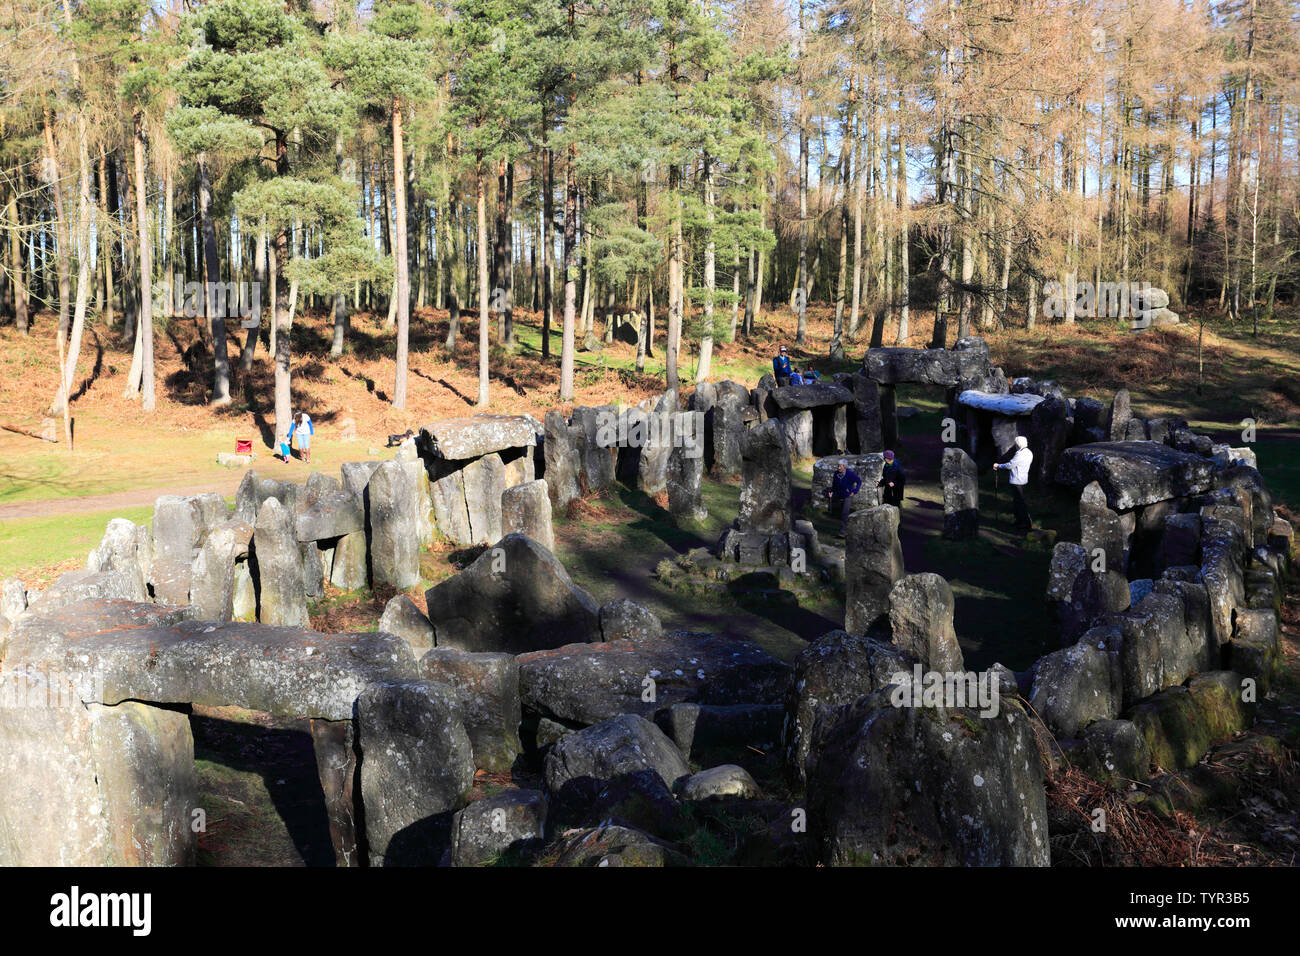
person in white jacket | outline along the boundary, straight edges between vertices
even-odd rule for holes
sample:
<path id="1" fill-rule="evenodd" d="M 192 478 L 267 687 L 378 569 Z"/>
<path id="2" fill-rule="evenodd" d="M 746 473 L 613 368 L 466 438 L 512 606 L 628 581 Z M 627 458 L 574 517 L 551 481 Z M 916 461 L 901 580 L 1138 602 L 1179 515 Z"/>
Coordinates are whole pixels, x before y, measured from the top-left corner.
<path id="1" fill-rule="evenodd" d="M 1011 495 L 1015 514 L 1015 529 L 1021 531 L 1031 530 L 1032 524 L 1024 496 L 1024 487 L 1028 483 L 1033 454 L 1028 447 L 1028 441 L 1023 435 L 1015 438 L 1016 451 L 1008 462 L 994 464 L 995 470 L 1004 469 L 1010 472 Z"/>

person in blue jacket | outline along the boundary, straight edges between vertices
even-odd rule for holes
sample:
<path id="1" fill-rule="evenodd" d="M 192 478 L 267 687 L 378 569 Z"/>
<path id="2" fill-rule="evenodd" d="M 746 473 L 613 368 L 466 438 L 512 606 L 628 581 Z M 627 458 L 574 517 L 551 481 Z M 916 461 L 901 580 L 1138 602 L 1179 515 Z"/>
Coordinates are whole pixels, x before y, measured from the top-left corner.
<path id="1" fill-rule="evenodd" d="M 840 536 L 844 536 L 846 532 L 847 520 L 851 511 L 853 498 L 861 488 L 861 480 L 859 475 L 847 466 L 847 461 L 841 459 L 832 478 L 832 484 L 826 495 L 830 500 L 830 514 L 839 514 L 841 519 Z"/>
<path id="2" fill-rule="evenodd" d="M 786 346 L 782 345 L 779 349 L 779 353 L 773 360 L 774 377 L 778 386 L 784 386 L 790 384 L 790 380 L 792 373 L 792 369 Z"/>
<path id="3" fill-rule="evenodd" d="M 289 452 L 295 431 L 298 437 L 298 444 L 300 456 L 304 462 L 310 464 L 311 458 L 310 439 L 314 432 L 314 426 L 310 417 L 306 412 L 300 412 L 293 420 L 286 436 L 284 448 L 285 452 L 284 459 L 287 463 L 289 456 Z"/>

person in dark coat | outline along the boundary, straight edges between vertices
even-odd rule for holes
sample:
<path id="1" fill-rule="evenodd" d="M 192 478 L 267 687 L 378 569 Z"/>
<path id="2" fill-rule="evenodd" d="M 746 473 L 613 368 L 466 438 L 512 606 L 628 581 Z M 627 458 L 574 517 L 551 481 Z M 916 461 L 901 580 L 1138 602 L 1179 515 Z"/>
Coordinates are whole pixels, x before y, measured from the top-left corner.
<path id="1" fill-rule="evenodd" d="M 832 515 L 838 514 L 841 518 L 840 535 L 844 537 L 854 497 L 861 488 L 861 478 L 856 472 L 848 468 L 845 460 L 841 459 L 832 478 L 832 483 L 826 494 L 830 501 L 829 509 Z"/>
<path id="2" fill-rule="evenodd" d="M 878 487 L 882 489 L 882 502 L 901 508 L 904 496 L 906 476 L 893 451 L 888 450 L 884 452 L 885 466 Z"/>
<path id="3" fill-rule="evenodd" d="M 779 349 L 778 355 L 773 358 L 773 374 L 778 386 L 789 385 L 792 373 L 792 369 L 786 346 L 782 345 Z"/>

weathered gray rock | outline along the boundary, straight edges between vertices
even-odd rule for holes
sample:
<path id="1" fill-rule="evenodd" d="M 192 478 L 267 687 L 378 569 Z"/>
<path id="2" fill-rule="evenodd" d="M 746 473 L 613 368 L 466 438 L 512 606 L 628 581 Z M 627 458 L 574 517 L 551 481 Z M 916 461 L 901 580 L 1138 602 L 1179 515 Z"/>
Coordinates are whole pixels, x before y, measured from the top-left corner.
<path id="1" fill-rule="evenodd" d="M 680 631 L 655 636 L 649 635 L 594 644 L 577 644 L 519 655 L 523 706 L 538 713 L 575 724 L 593 724 L 626 712 L 649 716 L 678 702 L 727 705 L 754 703 L 769 704 L 781 701 L 786 692 L 790 668 L 752 643 Z"/>
<path id="2" fill-rule="evenodd" d="M 312 473 L 304 491 L 298 495 L 293 507 L 293 521 L 297 540 L 301 542 L 322 541 L 365 530 L 365 513 L 362 498 L 344 491 L 339 484 L 319 473 Z"/>
<path id="3" fill-rule="evenodd" d="M 194 561 L 190 596 L 195 618 L 199 620 L 226 622 L 234 618 L 235 565 L 236 557 L 240 549 L 234 530 L 229 527 L 221 527 L 214 530 L 207 538 Z"/>
<path id="4" fill-rule="evenodd" d="M 1054 481 L 1061 454 L 1068 445 L 1074 424 L 1069 403 L 1062 397 L 1054 394 L 1048 396 L 1034 408 L 1030 416 L 1029 437 L 1034 456 L 1034 471 L 1045 485 Z"/>
<path id="5" fill-rule="evenodd" d="M 545 794 L 537 790 L 509 790 L 474 801 L 456 813 L 452 823 L 450 857 L 451 865 L 461 867 L 487 865 L 502 858 L 523 856 L 539 848 L 544 840 L 548 806 Z"/>
<path id="6" fill-rule="evenodd" d="M 462 471 L 471 543 L 490 544 L 499 540 L 503 534 L 501 505 L 506 486 L 505 468 L 499 456 L 493 453 L 469 463 Z"/>
<path id="7" fill-rule="evenodd" d="M 941 475 L 944 504 L 944 517 L 943 536 L 953 541 L 977 536 L 979 527 L 979 499 L 978 472 L 974 461 L 964 450 L 954 447 L 944 448 Z"/>
<path id="8" fill-rule="evenodd" d="M 848 450 L 863 454 L 882 451 L 883 447 L 880 393 L 880 386 L 864 374 L 856 373 L 849 378 L 848 383 L 853 393 L 853 399 L 848 422 Z"/>
<path id="9" fill-rule="evenodd" d="M 510 534 L 479 556 L 469 567 L 425 592 L 428 615 L 436 630 L 438 645 L 474 651 L 504 651 L 520 653 L 580 641 L 598 641 L 601 637 L 597 605 L 588 593 L 575 585 L 561 563 L 549 550 L 521 534 Z"/>
<path id="10" fill-rule="evenodd" d="M 371 476 L 366 488 L 370 534 L 369 555 L 372 580 L 377 584 L 388 584 L 401 591 L 419 583 L 418 483 L 422 469 L 419 463 L 390 460 L 380 464 Z"/>
<path id="11" fill-rule="evenodd" d="M 995 717 L 981 717 L 978 710 L 889 706 L 889 691 L 879 691 L 842 708 L 819 723 L 809 763 L 808 804 L 810 830 L 818 836 L 823 861 L 831 865 L 885 865 L 894 864 L 1047 866 L 1050 860 L 1043 772 L 1028 718 L 1017 705 L 1003 706 Z"/>
<path id="12" fill-rule="evenodd" d="M 613 406 L 594 407 L 576 407 L 573 412 L 572 423 L 578 430 L 578 447 L 581 468 L 580 473 L 588 491 L 600 491 L 614 482 L 616 461 L 618 409 Z"/>
<path id="13" fill-rule="evenodd" d="M 533 420 L 526 416 L 478 414 L 472 416 L 443 420 L 422 426 L 417 444 L 424 455 L 450 460 L 467 460 L 516 448 L 532 446 L 536 441 Z"/>
<path id="14" fill-rule="evenodd" d="M 0 586 L 0 615 L 12 622 L 25 611 L 28 605 L 28 598 L 26 588 L 18 578 L 11 577 L 5 579 Z"/>
<path id="15" fill-rule="evenodd" d="M 681 781 L 678 788 L 679 798 L 684 801 L 697 802 L 718 799 L 763 799 L 762 790 L 745 769 L 732 763 L 715 767 L 693 774 Z"/>
<path id="16" fill-rule="evenodd" d="M 257 595 L 248 561 L 238 561 L 233 569 L 231 620 L 243 622 L 255 622 L 257 618 Z"/>
<path id="17" fill-rule="evenodd" d="M 1120 389 L 1116 393 L 1107 411 L 1104 423 L 1110 441 L 1116 442 L 1125 440 L 1128 422 L 1132 419 L 1130 392 L 1126 389 Z"/>
<path id="18" fill-rule="evenodd" d="M 599 617 L 603 641 L 628 640 L 636 639 L 651 640 L 658 639 L 662 634 L 662 623 L 656 615 L 645 607 L 626 598 L 620 598 L 601 606 L 599 610 Z"/>
<path id="19" fill-rule="evenodd" d="M 366 586 L 368 579 L 368 551 L 365 532 L 355 532 L 340 538 L 334 548 L 329 579 L 334 586 L 347 591 L 357 590 Z"/>
<path id="20" fill-rule="evenodd" d="M 123 518 L 113 518 L 107 524 L 105 533 L 98 547 L 89 554 L 86 566 L 87 571 L 114 571 L 124 574 L 131 583 L 131 595 L 129 599 L 137 602 L 149 600 L 147 588 L 153 561 L 153 538 L 150 529 L 137 525 Z M 0 613 L 9 618 L 17 616 L 0 607 Z"/>
<path id="21" fill-rule="evenodd" d="M 630 827 L 611 824 L 592 828 L 580 829 L 564 835 L 557 843 L 554 849 L 556 867 L 675 867 L 689 865 L 687 859 L 669 843 Z"/>
<path id="22" fill-rule="evenodd" d="M 723 477 L 739 474 L 742 470 L 742 457 L 741 448 L 746 428 L 745 423 L 746 410 L 749 405 L 749 395 L 744 387 L 734 382 L 726 381 L 718 384 L 718 399 L 713 411 L 712 426 L 712 468 L 715 475 Z"/>
<path id="23" fill-rule="evenodd" d="M 955 600 L 950 587 L 942 576 L 928 572 L 905 576 L 896 582 L 888 596 L 888 611 L 893 643 L 918 660 L 925 669 L 949 673 L 964 672 L 964 662 L 953 624 Z"/>
<path id="24" fill-rule="evenodd" d="M 373 865 L 435 865 L 442 854 L 436 840 L 435 817 L 465 807 L 473 784 L 474 767 L 470 742 L 462 723 L 458 698 L 451 688 L 433 681 L 413 680 L 398 682 L 376 682 L 366 687 L 356 701 L 357 746 L 360 752 L 360 781 L 365 812 L 365 830 Z"/>
<path id="25" fill-rule="evenodd" d="M 1152 441 L 1093 443 L 1073 446 L 1064 451 L 1056 475 L 1057 484 L 1080 488 L 1096 480 L 1105 494 L 1110 509 L 1125 511 L 1144 504 L 1202 493 L 1213 485 L 1213 463 L 1205 458 Z"/>
<path id="26" fill-rule="evenodd" d="M 1082 769 L 1094 776 L 1114 784 L 1120 784 L 1130 781 L 1145 781 L 1149 778 L 1150 751 L 1145 739 L 1133 722 L 1128 720 L 1108 719 L 1094 722 L 1084 731 L 1082 751 L 1079 755 Z"/>
<path id="27" fill-rule="evenodd" d="M 131 700 L 112 707 L 82 702 L 82 692 L 37 669 L 14 670 L 7 666 L 0 693 L 9 703 L 0 722 L 0 866 L 193 866 L 197 846 L 190 814 L 198 807 L 197 778 L 188 716 Z"/>
<path id="28" fill-rule="evenodd" d="M 670 739 L 652 723 L 639 715 L 625 714 L 564 736 L 551 749 L 545 760 L 544 773 L 547 790 L 552 794 L 560 794 L 568 787 L 582 786 L 585 781 L 607 782 L 622 775 L 644 770 L 653 770 L 670 790 L 677 780 L 690 774 L 689 766 Z"/>
<path id="29" fill-rule="evenodd" d="M 709 516 L 702 499 L 702 484 L 704 461 L 701 448 L 680 445 L 671 450 L 667 462 L 666 477 L 669 511 L 678 522 L 703 522 Z"/>
<path id="30" fill-rule="evenodd" d="M 802 650 L 796 659 L 785 706 L 783 745 L 787 770 L 795 781 L 803 784 L 815 724 L 818 718 L 828 711 L 895 683 L 895 677 L 900 674 L 910 675 L 916 661 L 900 647 L 837 629 L 824 635 Z"/>
<path id="31" fill-rule="evenodd" d="M 434 628 L 425 615 L 410 598 L 403 594 L 399 594 L 390 599 L 387 603 L 379 621 L 378 630 L 400 637 L 408 643 L 417 657 L 435 646 Z"/>
<path id="32" fill-rule="evenodd" d="M 539 479 L 504 489 L 501 496 L 501 530 L 503 535 L 522 534 L 553 552 L 555 547 L 551 502 L 546 479 Z"/>
<path id="33" fill-rule="evenodd" d="M 899 520 L 899 510 L 889 504 L 851 513 L 847 526 L 845 563 L 846 593 L 845 629 L 854 634 L 866 634 L 870 627 L 889 612 L 889 595 L 895 583 L 904 575 L 903 556 L 897 533 Z"/>
<path id="34" fill-rule="evenodd" d="M 1238 609 L 1234 617 L 1234 625 L 1231 642 L 1227 650 L 1227 662 L 1232 669 L 1243 676 L 1255 679 L 1259 685 L 1258 695 L 1266 694 L 1270 689 L 1278 671 L 1282 655 L 1277 618 L 1273 608 L 1263 609 Z"/>
<path id="35" fill-rule="evenodd" d="M 742 479 L 737 526 L 741 532 L 764 532 L 771 533 L 787 531 L 791 528 L 791 489 L 792 483 L 790 458 L 780 426 L 777 422 L 771 420 L 746 432 L 742 445 Z"/>
<path id="36" fill-rule="evenodd" d="M 562 507 L 581 495 L 579 476 L 581 469 L 581 453 L 580 449 L 581 429 L 570 425 L 559 411 L 551 410 L 545 414 L 545 435 L 543 450 L 548 491 L 555 506 Z"/>
<path id="37" fill-rule="evenodd" d="M 272 626 L 307 626 L 308 618 L 304 589 L 302 556 L 293 531 L 290 514 L 276 498 L 267 498 L 258 513 L 253 538 L 256 561 L 259 601 L 259 622 Z"/>
<path id="38" fill-rule="evenodd" d="M 1098 482 L 1092 481 L 1084 488 L 1080 496 L 1079 505 L 1081 544 L 1086 553 L 1089 567 L 1096 571 L 1113 570 L 1124 572 L 1127 568 L 1127 541 L 1118 515 L 1107 506 L 1106 498 Z M 1103 566 L 1097 567 L 1098 550 L 1102 553 Z"/>
<path id="39" fill-rule="evenodd" d="M 29 608 L 32 612 L 45 612 L 70 605 L 83 600 L 111 600 L 130 601 L 135 591 L 135 583 L 126 573 L 114 571 L 102 571 L 74 570 L 63 573 L 52 585 L 41 592 L 32 596 Z"/>
<path id="40" fill-rule="evenodd" d="M 1195 660 L 1186 640 L 1185 611 L 1181 600 L 1175 595 L 1152 592 L 1144 598 L 1141 604 L 1111 619 L 1122 629 L 1123 638 L 1120 650 L 1124 700 L 1126 707 L 1165 688 L 1182 683 L 1195 668 Z"/>
<path id="41" fill-rule="evenodd" d="M 922 349 L 895 347 L 869 349 L 864 357 L 863 372 L 868 378 L 880 384 L 919 383 L 949 386 L 957 386 L 962 374 L 958 352 L 945 349 Z"/>
<path id="42" fill-rule="evenodd" d="M 247 472 L 244 477 L 236 495 L 235 516 L 252 524 L 267 498 L 275 497 L 291 514 L 295 509 L 298 495 L 304 489 L 293 482 L 258 476 L 255 472 Z"/>
<path id="43" fill-rule="evenodd" d="M 156 500 L 152 527 L 153 535 L 153 561 L 150 580 L 156 599 L 165 604 L 187 605 L 192 563 L 196 552 L 212 528 L 226 519 L 228 512 L 224 499 L 219 494 L 205 494 L 184 497 L 165 495 Z"/>
<path id="44" fill-rule="evenodd" d="M 1117 718 L 1122 706 L 1122 684 L 1119 660 L 1120 632 L 1118 628 L 1099 627 L 1091 630 L 1075 644 L 1044 656 L 1034 665 L 1034 679 L 1030 705 L 1058 738 L 1076 737 L 1093 721 Z"/>
<path id="45" fill-rule="evenodd" d="M 812 457 L 814 440 L 814 420 L 812 412 L 808 410 L 791 409 L 778 412 L 776 418 L 783 435 L 789 457 L 793 460 L 800 460 Z"/>
<path id="46" fill-rule="evenodd" d="M 505 772 L 510 770 L 522 748 L 519 736 L 521 718 L 520 667 L 514 656 L 501 653 L 473 653 L 440 646 L 429 651 L 420 659 L 420 671 L 423 677 L 454 687 L 460 696 L 464 725 L 471 741 L 476 767 L 495 772 Z"/>

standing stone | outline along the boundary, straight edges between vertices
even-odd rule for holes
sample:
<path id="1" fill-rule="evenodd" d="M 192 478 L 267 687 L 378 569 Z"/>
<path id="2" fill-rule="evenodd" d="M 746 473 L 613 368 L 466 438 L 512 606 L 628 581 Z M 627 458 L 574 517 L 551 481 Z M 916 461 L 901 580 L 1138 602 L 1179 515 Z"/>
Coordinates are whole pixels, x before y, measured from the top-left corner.
<path id="1" fill-rule="evenodd" d="M 0 697 L 17 703 L 5 707 L 0 725 L 0 866 L 181 866 L 194 864 L 196 844 L 190 816 L 198 801 L 193 742 L 186 714 L 127 700 L 112 707 L 82 702 L 83 694 L 34 668 L 6 673 Z"/>
<path id="2" fill-rule="evenodd" d="M 738 528 L 743 532 L 782 532 L 790 530 L 792 474 L 790 456 L 778 421 L 770 420 L 746 433 L 742 445 L 742 483 L 739 502 Z"/>
<path id="3" fill-rule="evenodd" d="M 500 502 L 502 535 L 519 534 L 525 535 L 553 552 L 555 547 L 551 500 L 548 491 L 547 479 L 538 479 L 526 483 L 507 488 L 502 492 Z"/>
<path id="4" fill-rule="evenodd" d="M 657 400 L 653 411 L 645 416 L 646 439 L 638 459 L 637 488 L 649 495 L 656 495 L 666 489 L 669 458 L 674 446 L 674 423 L 677 412 L 676 395 L 671 391 L 666 393 Z"/>
<path id="5" fill-rule="evenodd" d="M 904 576 L 903 554 L 898 537 L 899 510 L 889 504 L 851 513 L 848 523 L 845 555 L 846 599 L 845 630 L 852 634 L 865 635 L 873 624 L 889 613 L 890 605 L 889 595 L 895 583 Z"/>
<path id="6" fill-rule="evenodd" d="M 371 861 L 375 865 L 436 865 L 441 854 L 435 817 L 464 807 L 472 790 L 474 769 L 470 740 L 462 723 L 458 698 L 454 689 L 430 680 L 369 683 L 356 702 L 361 789 Z"/>
<path id="7" fill-rule="evenodd" d="M 614 406 L 576 407 L 573 413 L 573 424 L 578 427 L 581 474 L 585 481 L 587 491 L 601 491 L 614 481 L 616 460 L 618 411 Z"/>
<path id="8" fill-rule="evenodd" d="M 1054 481 L 1062 452 L 1067 445 L 1074 423 L 1070 415 L 1070 407 L 1066 399 L 1050 394 L 1032 410 L 1030 417 L 1030 434 L 1031 448 L 1034 454 L 1034 470 L 1045 485 Z"/>
<path id="9" fill-rule="evenodd" d="M 741 448 L 745 432 L 745 411 L 749 404 L 749 393 L 737 383 L 727 381 L 718 384 L 718 399 L 713 412 L 712 449 L 714 474 L 720 477 L 726 477 L 740 473 L 742 468 Z"/>
<path id="10" fill-rule="evenodd" d="M 312 599 L 321 598 L 324 593 L 324 565 L 321 553 L 314 542 L 300 542 L 299 546 L 303 568 L 303 587 L 305 596 Z"/>
<path id="11" fill-rule="evenodd" d="M 501 510 L 502 493 L 506 490 L 505 469 L 499 455 L 495 453 L 490 453 L 466 465 L 462 472 L 465 490 L 465 497 L 472 544 L 492 544 L 502 537 Z"/>
<path id="12" fill-rule="evenodd" d="M 1116 393 L 1105 416 L 1104 425 L 1109 441 L 1121 441 L 1125 439 L 1128 423 L 1132 416 L 1129 389 L 1121 388 Z"/>
<path id="13" fill-rule="evenodd" d="M 803 460 L 813 456 L 813 412 L 809 409 L 792 409 L 780 411 L 777 420 L 781 426 L 790 457 L 794 460 Z"/>
<path id="14" fill-rule="evenodd" d="M 550 410 L 545 415 L 543 451 L 548 489 L 555 507 L 563 507 L 580 496 L 579 474 L 581 465 L 578 441 L 580 430 L 569 425 L 560 411 Z"/>
<path id="15" fill-rule="evenodd" d="M 150 576 L 158 602 L 182 606 L 189 603 L 190 580 L 195 553 L 215 525 L 227 517 L 227 508 L 223 498 L 217 493 L 184 497 L 165 495 L 156 499 L 153 522 L 153 565 Z"/>
<path id="16" fill-rule="evenodd" d="M 149 600 L 146 583 L 149 579 L 152 566 L 152 535 L 148 528 L 141 527 L 126 519 L 114 518 L 109 521 L 100 544 L 88 557 L 86 568 L 90 571 L 115 571 L 125 574 L 131 583 L 132 601 L 143 602 Z M 0 607 L 0 614 L 12 620 L 13 616 Z"/>
<path id="17" fill-rule="evenodd" d="M 1099 483 L 1094 481 L 1086 486 L 1080 496 L 1079 505 L 1081 543 L 1087 556 L 1088 567 L 1092 568 L 1099 549 L 1104 555 L 1105 567 L 1097 570 L 1124 572 L 1126 568 L 1126 539 L 1119 515 L 1108 507 L 1106 497 Z"/>
<path id="18" fill-rule="evenodd" d="M 358 531 L 341 537 L 334 548 L 330 576 L 331 584 L 342 590 L 349 591 L 359 590 L 367 585 L 367 545 L 365 531 Z"/>
<path id="19" fill-rule="evenodd" d="M 263 624 L 277 626 L 309 626 L 303 582 L 302 558 L 294 533 L 291 515 L 276 498 L 267 498 L 258 513 L 253 536 L 260 595 L 259 621 Z"/>
<path id="20" fill-rule="evenodd" d="M 704 461 L 701 449 L 697 446 L 693 449 L 683 446 L 672 448 L 668 461 L 667 484 L 669 511 L 679 523 L 702 522 L 707 518 L 708 513 L 702 502 L 702 482 Z"/>
<path id="21" fill-rule="evenodd" d="M 892 643 L 919 660 L 923 668 L 953 674 L 964 671 L 964 662 L 953 624 L 955 601 L 949 584 L 942 576 L 928 572 L 905 576 L 895 584 L 889 594 L 889 618 L 892 631 Z"/>
<path id="22" fill-rule="evenodd" d="M 191 602 L 196 620 L 224 622 L 233 620 L 234 611 L 235 567 L 237 547 L 235 532 L 226 526 L 213 531 L 204 543 L 194 561 L 191 585 Z"/>
<path id="23" fill-rule="evenodd" d="M 979 526 L 979 499 L 978 474 L 975 462 L 964 450 L 954 447 L 944 448 L 941 475 L 944 503 L 944 520 L 943 537 L 953 541 L 977 536 Z"/>
<path id="24" fill-rule="evenodd" d="M 488 652 L 480 653 L 468 652 L 449 647 L 438 647 L 430 650 L 420 658 L 421 677 L 443 683 L 455 689 L 460 698 L 464 725 L 470 739 L 476 767 L 493 772 L 509 772 L 522 749 L 518 730 L 522 721 L 520 663 L 513 654 Z"/>
<path id="25" fill-rule="evenodd" d="M 426 616 L 407 595 L 399 594 L 388 601 L 379 621 L 378 630 L 403 638 L 411 646 L 416 658 L 435 645 L 434 628 Z"/>
<path id="26" fill-rule="evenodd" d="M 866 454 L 883 450 L 881 418 L 880 388 L 877 383 L 861 373 L 854 373 L 848 383 L 854 397 L 847 423 L 848 429 L 848 450 L 858 454 Z"/>
<path id="27" fill-rule="evenodd" d="M 17 578 L 11 577 L 5 579 L 0 586 L 0 615 L 12 622 L 27 609 L 27 593 L 22 581 Z"/>
<path id="28" fill-rule="evenodd" d="M 371 477 L 367 488 L 371 534 L 370 545 L 370 559 L 373 582 L 377 584 L 388 584 L 399 590 L 404 590 L 419 583 L 418 521 L 416 515 L 416 483 L 421 465 L 417 463 L 404 463 L 391 460 L 382 463 Z"/>
<path id="29" fill-rule="evenodd" d="M 231 620 L 243 622 L 255 622 L 257 618 L 257 596 L 248 561 L 240 561 L 235 566 L 233 574 Z"/>
<path id="30" fill-rule="evenodd" d="M 466 546 L 473 543 L 466 498 L 465 477 L 463 468 L 458 468 L 437 478 L 430 483 L 429 492 L 436 527 L 447 538 L 455 544 Z"/>

